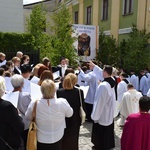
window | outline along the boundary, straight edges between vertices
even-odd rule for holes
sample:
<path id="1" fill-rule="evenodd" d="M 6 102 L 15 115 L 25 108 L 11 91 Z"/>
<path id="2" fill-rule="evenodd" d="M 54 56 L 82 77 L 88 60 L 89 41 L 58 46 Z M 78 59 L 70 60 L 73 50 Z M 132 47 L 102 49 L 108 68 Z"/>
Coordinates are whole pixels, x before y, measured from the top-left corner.
<path id="1" fill-rule="evenodd" d="M 133 11 L 133 0 L 124 0 L 123 7 L 123 15 L 127 15 L 132 13 Z"/>
<path id="2" fill-rule="evenodd" d="M 108 0 L 103 0 L 102 9 L 102 20 L 107 20 L 108 18 Z"/>
<path id="3" fill-rule="evenodd" d="M 78 12 L 77 10 L 74 14 L 74 23 L 77 24 L 78 24 Z"/>
<path id="4" fill-rule="evenodd" d="M 86 24 L 91 24 L 92 16 L 92 7 L 90 6 L 88 7 L 87 8 L 87 13 Z"/>

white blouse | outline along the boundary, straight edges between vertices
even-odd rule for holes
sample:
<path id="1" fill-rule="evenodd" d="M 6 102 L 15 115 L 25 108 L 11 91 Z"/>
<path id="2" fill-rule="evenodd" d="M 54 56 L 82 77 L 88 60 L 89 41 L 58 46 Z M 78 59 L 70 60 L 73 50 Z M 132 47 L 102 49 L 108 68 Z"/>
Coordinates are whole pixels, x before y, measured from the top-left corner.
<path id="1" fill-rule="evenodd" d="M 63 98 L 60 98 L 56 99 L 54 98 L 49 100 L 49 106 L 46 99 L 40 99 L 37 104 L 36 112 L 36 116 L 37 134 L 37 138 L 38 142 L 43 143 L 54 143 L 58 141 L 62 138 L 64 133 L 64 129 L 66 128 L 65 117 L 71 117 L 73 113 L 73 109 L 72 109 L 67 101 Z M 32 112 L 35 102 L 31 102 L 25 114 L 26 118 L 27 119 L 31 120 L 32 116 Z"/>

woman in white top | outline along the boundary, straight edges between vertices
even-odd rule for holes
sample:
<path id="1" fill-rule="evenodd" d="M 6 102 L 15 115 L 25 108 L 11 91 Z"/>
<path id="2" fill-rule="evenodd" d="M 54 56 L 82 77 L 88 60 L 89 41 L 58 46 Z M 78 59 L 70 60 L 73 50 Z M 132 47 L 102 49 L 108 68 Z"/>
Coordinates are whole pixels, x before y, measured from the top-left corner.
<path id="1" fill-rule="evenodd" d="M 22 90 L 24 83 L 24 79 L 22 75 L 16 74 L 12 76 L 11 79 L 11 83 L 14 89 L 13 92 L 15 92 L 19 91 L 18 102 L 18 103 L 17 107 L 19 111 L 21 114 L 21 116 L 25 125 L 23 133 L 21 133 L 21 136 L 24 142 L 24 146 L 26 150 L 27 137 L 28 133 L 28 132 L 30 121 L 26 120 L 25 117 L 25 113 L 27 109 L 29 104 L 30 104 L 31 100 L 31 98 L 30 94 L 26 92 L 22 92 Z"/>
<path id="2" fill-rule="evenodd" d="M 56 90 L 55 84 L 52 80 L 48 79 L 47 79 L 43 81 L 41 85 L 41 90 L 43 97 L 37 103 L 36 114 L 37 134 L 37 150 L 48 150 L 46 149 L 55 150 L 61 150 L 62 140 L 61 140 L 63 136 L 64 132 L 65 127 L 66 129 L 65 117 L 71 117 L 73 113 L 73 111 L 66 99 L 62 98 L 57 98 L 59 99 L 54 98 L 54 97 Z M 29 106 L 25 115 L 26 115 L 26 118 L 31 120 L 33 108 L 35 103 L 33 103 L 31 102 Z"/>

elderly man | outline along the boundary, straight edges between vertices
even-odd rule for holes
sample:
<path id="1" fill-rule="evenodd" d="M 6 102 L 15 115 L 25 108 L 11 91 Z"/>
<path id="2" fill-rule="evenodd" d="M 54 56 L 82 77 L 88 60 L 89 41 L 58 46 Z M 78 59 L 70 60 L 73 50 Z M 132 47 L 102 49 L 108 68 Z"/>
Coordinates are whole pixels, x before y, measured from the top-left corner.
<path id="1" fill-rule="evenodd" d="M 20 60 L 23 56 L 23 53 L 20 51 L 19 50 L 16 54 L 16 58 L 17 56 Z"/>

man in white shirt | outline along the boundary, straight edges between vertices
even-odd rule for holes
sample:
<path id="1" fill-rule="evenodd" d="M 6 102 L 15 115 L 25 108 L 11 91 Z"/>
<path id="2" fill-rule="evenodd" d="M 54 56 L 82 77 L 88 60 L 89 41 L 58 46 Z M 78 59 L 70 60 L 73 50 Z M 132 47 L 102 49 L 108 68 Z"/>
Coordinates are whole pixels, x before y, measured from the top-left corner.
<path id="1" fill-rule="evenodd" d="M 108 66 L 104 66 L 103 73 L 104 81 L 100 83 L 96 91 L 95 97 L 94 100 L 93 110 L 91 116 L 92 120 L 94 121 L 93 126 L 92 132 L 92 136 L 91 140 L 93 144 L 94 144 L 93 149 L 98 150 L 103 150 L 107 149 L 107 150 L 115 147 L 114 134 L 114 123 L 113 119 L 114 115 L 115 103 L 116 99 L 115 98 L 115 93 L 114 89 L 115 85 L 115 80 L 111 77 L 112 73 L 112 67 L 107 65 Z"/>
<path id="2" fill-rule="evenodd" d="M 147 76 L 145 74 L 144 70 L 141 70 L 140 73 L 141 75 L 139 83 L 139 90 L 140 90 L 142 94 L 146 96 L 149 89 L 148 86 L 148 81 L 147 83 L 148 79 Z"/>
<path id="3" fill-rule="evenodd" d="M 136 76 L 134 71 L 131 71 L 130 74 L 131 74 L 130 79 L 130 81 L 133 85 L 136 90 L 139 90 L 139 79 L 137 75 Z"/>
<path id="4" fill-rule="evenodd" d="M 103 75 L 103 71 L 100 67 L 96 65 L 91 61 L 90 60 L 89 65 L 90 69 L 93 70 L 93 71 L 96 75 L 97 81 L 101 82 L 102 81 L 104 80 Z"/>
<path id="5" fill-rule="evenodd" d="M 120 112 L 120 116 L 121 118 L 117 121 L 117 125 L 122 126 L 124 126 L 125 120 L 128 116 L 130 114 L 134 113 L 138 113 L 139 111 L 139 100 L 141 96 L 142 98 L 142 94 L 136 90 L 132 84 L 130 82 L 127 86 L 128 91 L 123 94 L 123 97 L 119 108 Z"/>
<path id="6" fill-rule="evenodd" d="M 127 90 L 127 84 L 130 82 L 127 80 L 128 76 L 126 73 L 123 72 L 120 74 L 121 82 L 120 81 L 117 87 L 117 99 L 119 103 L 121 103 L 123 95 Z"/>
<path id="7" fill-rule="evenodd" d="M 60 73 L 60 76 L 63 77 L 64 77 L 65 72 L 68 66 L 67 66 L 66 62 L 66 58 L 65 57 L 61 57 L 60 61 L 60 65 L 58 65 Z"/>
<path id="8" fill-rule="evenodd" d="M 94 100 L 96 89 L 98 85 L 98 84 L 95 73 L 92 71 L 88 73 L 87 74 L 83 72 L 83 71 L 79 66 L 78 69 L 80 71 L 78 75 L 78 79 L 79 78 L 83 81 L 84 81 L 86 86 L 89 86 L 89 89 L 87 95 L 85 99 L 86 115 L 86 119 L 87 119 L 86 121 L 92 122 L 91 118 L 91 114 L 93 107 Z"/>

